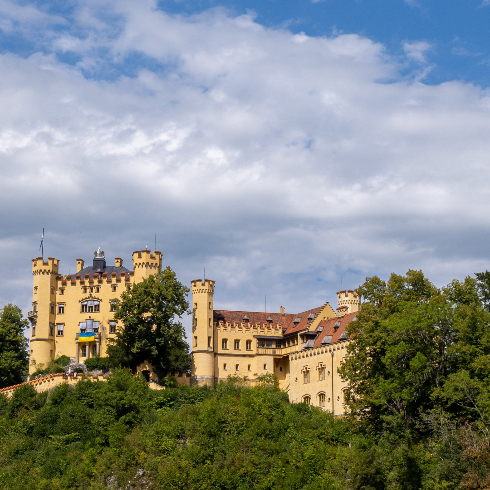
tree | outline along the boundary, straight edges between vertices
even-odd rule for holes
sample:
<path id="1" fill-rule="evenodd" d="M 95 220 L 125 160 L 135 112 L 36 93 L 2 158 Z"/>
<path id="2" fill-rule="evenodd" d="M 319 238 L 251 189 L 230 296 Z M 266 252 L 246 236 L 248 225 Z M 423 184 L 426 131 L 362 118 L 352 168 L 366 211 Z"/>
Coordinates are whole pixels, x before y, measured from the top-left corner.
<path id="1" fill-rule="evenodd" d="M 28 321 L 22 318 L 22 311 L 16 306 L 8 303 L 0 312 L 0 388 L 20 383 L 25 380 L 26 373 L 28 368 L 28 340 L 24 337 L 23 332 L 28 326 Z"/>
<path id="2" fill-rule="evenodd" d="M 380 429 L 389 426 L 391 430 L 405 430 L 414 428 L 418 422 L 421 411 L 432 409 L 434 403 L 431 397 L 434 389 L 441 386 L 449 373 L 450 362 L 448 348 L 454 340 L 454 310 L 450 301 L 426 279 L 422 272 L 409 270 L 405 276 L 392 274 L 387 284 L 377 277 L 369 278 L 357 291 L 365 299 L 356 320 L 349 325 L 349 334 L 353 340 L 348 347 L 348 358 L 340 370 L 342 376 L 349 381 L 348 405 L 351 411 L 364 417 Z"/>
<path id="3" fill-rule="evenodd" d="M 184 313 L 188 312 L 189 306 L 187 299 L 189 289 L 177 280 L 174 272 L 168 267 L 137 284 L 131 285 L 124 291 L 119 299 L 113 301 L 116 305 L 116 312 L 114 317 L 119 323 L 115 339 L 109 341 L 108 354 L 114 364 L 130 368 L 133 372 L 139 364 L 146 360 L 150 361 L 155 368 L 160 380 L 169 372 L 177 371 L 182 372 L 188 370 L 190 366 L 189 346 L 185 340 L 185 332 L 180 321 Z"/>

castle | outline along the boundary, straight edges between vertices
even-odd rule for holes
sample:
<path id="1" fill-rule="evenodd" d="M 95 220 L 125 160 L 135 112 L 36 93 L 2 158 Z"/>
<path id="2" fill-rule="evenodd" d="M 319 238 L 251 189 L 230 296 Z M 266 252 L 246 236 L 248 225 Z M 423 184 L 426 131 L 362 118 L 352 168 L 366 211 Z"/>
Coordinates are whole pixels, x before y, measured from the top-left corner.
<path id="1" fill-rule="evenodd" d="M 126 285 L 140 282 L 161 269 L 162 255 L 158 250 L 152 253 L 148 250 L 135 251 L 132 255 L 132 271 L 124 267 L 122 258 L 115 258 L 115 266 L 107 266 L 104 253 L 100 248 L 95 252 L 92 264 L 86 267 L 83 259 L 76 259 L 76 273 L 63 276 L 58 273 L 59 259 L 49 258 L 46 262 L 40 257 L 32 260 L 33 288 L 32 310 L 27 314 L 31 324 L 30 360 L 29 369 L 30 374 L 40 368 L 46 367 L 52 360 L 63 355 L 82 361 L 97 355 L 104 356 L 106 352 L 106 341 L 116 333 L 116 323 L 113 318 L 115 307 L 112 301 L 119 298 Z"/>
<path id="2" fill-rule="evenodd" d="M 335 414 L 343 414 L 345 382 L 338 375 L 338 369 L 346 355 L 346 347 L 349 340 L 345 330 L 348 324 L 355 319 L 359 308 L 359 298 L 354 290 L 345 290 L 337 292 L 338 306 L 335 312 L 328 302 L 322 306 L 296 314 L 286 313 L 282 306 L 279 313 L 215 310 L 213 304 L 215 282 L 208 279 L 191 281 L 192 301 L 192 355 L 191 382 L 200 385 L 212 385 L 233 375 L 248 378 L 252 383 L 259 375 L 272 374 L 277 377 L 280 388 L 288 393 L 291 402 L 301 402 L 318 406 Z M 77 259 L 76 273 L 64 276 L 58 273 L 59 260 L 50 257 L 46 262 L 40 257 L 32 260 L 33 286 L 32 310 L 27 314 L 31 324 L 30 358 L 29 373 L 45 367 L 54 359 L 64 355 L 81 362 L 98 355 L 106 356 L 107 340 L 114 336 L 116 329 L 114 300 L 118 298 L 128 285 L 140 282 L 161 269 L 162 253 L 145 250 L 133 252 L 132 270 L 124 268 L 122 258 L 115 258 L 115 266 L 107 266 L 104 254 L 100 249 L 95 252 L 92 265 L 86 267 L 82 259 Z M 156 380 L 152 366 L 147 365 L 137 368 L 150 380 Z"/>
<path id="3" fill-rule="evenodd" d="M 328 302 L 322 306 L 296 314 L 286 313 L 282 306 L 279 313 L 215 310 L 213 304 L 215 282 L 208 279 L 191 281 L 193 310 L 192 339 L 192 382 L 202 385 L 211 385 L 232 375 L 245 376 L 252 381 L 262 374 L 273 374 L 278 378 L 280 388 L 288 393 L 291 402 L 301 402 L 321 407 L 337 415 L 344 413 L 344 390 L 347 385 L 339 376 L 338 369 L 346 355 L 346 347 L 349 340 L 346 330 L 347 325 L 356 318 L 359 307 L 359 297 L 354 290 L 345 290 L 337 292 L 338 306 L 335 312 Z"/>

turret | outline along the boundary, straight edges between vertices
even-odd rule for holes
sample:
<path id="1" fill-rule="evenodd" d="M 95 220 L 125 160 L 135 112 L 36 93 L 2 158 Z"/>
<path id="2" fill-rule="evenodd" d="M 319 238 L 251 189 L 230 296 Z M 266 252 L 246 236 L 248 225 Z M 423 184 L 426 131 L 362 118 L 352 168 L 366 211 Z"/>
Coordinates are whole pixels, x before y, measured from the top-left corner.
<path id="1" fill-rule="evenodd" d="M 59 260 L 50 257 L 46 262 L 40 257 L 32 260 L 33 288 L 33 294 L 32 311 L 29 312 L 28 317 L 31 322 L 31 339 L 30 372 L 35 371 L 37 367 L 45 366 L 55 357 L 55 319 L 56 297 L 56 278 L 58 274 Z"/>
<path id="2" fill-rule="evenodd" d="M 132 255 L 133 261 L 133 268 L 134 272 L 135 282 L 140 282 L 145 279 L 152 275 L 156 274 L 161 268 L 162 264 L 162 253 L 158 251 L 154 251 L 153 254 L 150 250 L 134 251 Z"/>
<path id="3" fill-rule="evenodd" d="M 213 385 L 215 380 L 214 365 L 214 348 L 213 305 L 214 287 L 215 281 L 207 279 L 198 279 L 191 282 L 193 314 L 192 335 L 192 382 L 201 385 Z"/>
<path id="4" fill-rule="evenodd" d="M 342 316 L 348 313 L 351 313 L 359 311 L 359 307 L 360 301 L 356 291 L 352 290 L 343 290 L 338 292 L 337 291 L 338 305 L 337 312 L 337 316 Z"/>

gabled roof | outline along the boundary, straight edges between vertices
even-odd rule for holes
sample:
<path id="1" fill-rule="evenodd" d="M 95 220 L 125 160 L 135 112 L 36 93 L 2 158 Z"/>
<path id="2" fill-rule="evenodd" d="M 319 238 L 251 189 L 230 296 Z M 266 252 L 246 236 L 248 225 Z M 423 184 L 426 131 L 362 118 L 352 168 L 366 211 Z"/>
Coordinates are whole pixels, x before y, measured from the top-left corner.
<path id="1" fill-rule="evenodd" d="M 299 332 L 308 328 L 309 321 L 308 317 L 312 312 L 315 316 L 323 310 L 323 306 L 319 307 L 302 312 L 295 315 L 291 315 L 291 319 L 286 326 L 286 330 L 284 333 L 285 336 L 295 333 Z M 294 323 L 296 318 L 302 318 L 298 323 Z"/>
<path id="2" fill-rule="evenodd" d="M 349 323 L 355 319 L 358 313 L 359 312 L 352 312 L 354 313 L 349 313 L 342 317 L 338 318 L 333 318 L 322 320 L 318 325 L 324 328 L 322 330 L 319 334 L 315 341 L 315 347 L 321 346 L 323 339 L 327 336 L 331 336 L 332 338 L 330 343 L 334 343 L 340 340 L 348 339 L 347 333 L 345 330 Z M 334 325 L 339 324 L 337 328 Z"/>

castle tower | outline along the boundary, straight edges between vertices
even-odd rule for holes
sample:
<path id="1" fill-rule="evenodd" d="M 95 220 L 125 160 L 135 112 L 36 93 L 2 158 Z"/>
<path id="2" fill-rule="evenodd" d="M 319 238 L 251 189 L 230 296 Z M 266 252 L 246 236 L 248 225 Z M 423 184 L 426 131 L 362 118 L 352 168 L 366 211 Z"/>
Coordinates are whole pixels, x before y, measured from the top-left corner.
<path id="1" fill-rule="evenodd" d="M 191 281 L 193 312 L 192 339 L 192 366 L 191 371 L 192 377 L 191 382 L 201 385 L 213 385 L 215 380 L 214 365 L 214 348 L 213 305 L 214 286 L 215 281 L 207 279 L 199 279 Z"/>
<path id="2" fill-rule="evenodd" d="M 133 260 L 134 282 L 138 283 L 152 275 L 156 274 L 161 268 L 162 264 L 162 253 L 158 251 L 151 252 L 150 250 L 134 251 L 132 255 Z"/>
<path id="3" fill-rule="evenodd" d="M 31 350 L 29 371 L 33 372 L 38 368 L 46 367 L 56 354 L 55 349 L 55 320 L 56 298 L 56 291 L 59 260 L 49 257 L 47 263 L 40 257 L 32 260 L 33 288 L 33 292 L 32 311 L 28 312 L 28 317 L 31 322 Z"/>
<path id="4" fill-rule="evenodd" d="M 342 316 L 348 313 L 358 312 L 359 310 L 360 299 L 355 290 L 343 290 L 338 292 L 337 293 L 338 305 L 337 312 L 337 316 Z"/>

